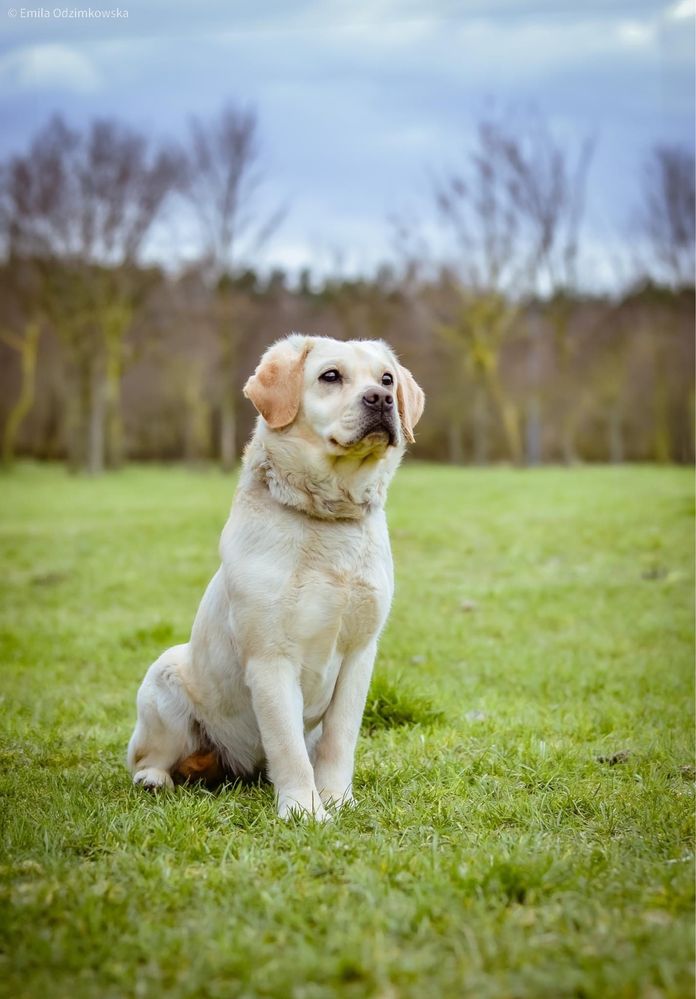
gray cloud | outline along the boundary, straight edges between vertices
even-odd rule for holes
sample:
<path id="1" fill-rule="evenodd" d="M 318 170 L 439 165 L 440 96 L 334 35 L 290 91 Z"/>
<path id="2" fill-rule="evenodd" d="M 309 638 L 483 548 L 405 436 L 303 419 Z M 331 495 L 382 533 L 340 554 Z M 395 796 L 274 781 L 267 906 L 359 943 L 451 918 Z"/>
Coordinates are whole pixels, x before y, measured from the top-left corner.
<path id="1" fill-rule="evenodd" d="M 579 5 L 546 0 L 534 3 L 441 0 L 426 10 L 414 0 L 387 0 L 325 3 L 235 2 L 208 0 L 201 4 L 124 0 L 130 17 L 116 21 L 5 18 L 0 53 L 1 152 L 24 146 L 34 129 L 55 109 L 79 123 L 97 114 L 116 114 L 157 135 L 182 135 L 189 113 L 209 114 L 230 98 L 259 108 L 270 201 L 287 201 L 292 209 L 267 256 L 294 267 L 325 262 L 338 246 L 355 266 L 368 266 L 389 250 L 385 216 L 404 207 L 424 213 L 430 171 L 456 165 L 479 116 L 494 98 L 499 108 L 537 106 L 571 145 L 592 131 L 600 140 L 593 171 L 590 227 L 593 246 L 621 229 L 635 195 L 641 155 L 654 141 L 693 142 L 693 22 L 682 0 L 680 17 L 673 16 L 676 4 L 619 0 Z M 91 6 L 112 6 L 112 0 L 96 0 Z"/>

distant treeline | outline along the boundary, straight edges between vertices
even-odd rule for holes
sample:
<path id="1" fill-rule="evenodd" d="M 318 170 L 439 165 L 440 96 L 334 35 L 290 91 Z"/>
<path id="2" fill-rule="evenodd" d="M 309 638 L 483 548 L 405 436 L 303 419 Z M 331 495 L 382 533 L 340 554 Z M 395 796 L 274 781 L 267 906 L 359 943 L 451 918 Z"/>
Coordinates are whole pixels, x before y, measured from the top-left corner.
<path id="1" fill-rule="evenodd" d="M 498 123 L 483 123 L 461 170 L 434 185 L 433 212 L 452 246 L 447 259 L 436 259 L 414 227 L 398 223 L 399 251 L 395 264 L 362 279 L 265 276 L 238 264 L 240 243 L 259 244 L 272 235 L 278 216 L 260 208 L 256 118 L 229 107 L 210 122 L 193 121 L 187 147 L 157 147 L 119 122 L 99 121 L 80 133 L 56 118 L 39 132 L 27 153 L 0 163 L 0 411 L 3 460 L 22 455 L 69 462 L 70 467 L 96 473 L 130 459 L 214 461 L 229 469 L 238 459 L 255 415 L 240 391 L 266 345 L 292 330 L 343 338 L 379 337 L 389 341 L 423 387 L 428 399 L 414 452 L 419 458 L 484 464 L 489 462 L 694 461 L 694 154 L 680 149 L 654 149 L 648 158 L 637 230 L 644 253 L 624 291 L 611 297 L 581 295 L 576 271 L 591 142 L 572 159 L 537 121 L 522 135 Z M 201 250 L 198 262 L 175 275 L 143 263 L 143 245 L 165 207 L 173 198 L 200 223 Z"/>
<path id="2" fill-rule="evenodd" d="M 427 404 L 414 453 L 421 458 L 455 462 L 662 461 L 693 461 L 694 293 L 646 285 L 616 301 L 594 296 L 520 304 L 506 334 L 495 348 L 450 336 L 437 316 L 455 308 L 447 281 L 405 288 L 386 272 L 377 281 L 330 282 L 319 288 L 288 289 L 280 273 L 263 283 L 249 272 L 217 294 L 195 271 L 172 280 L 151 269 L 129 277 L 141 287 L 139 307 L 121 344 L 116 386 L 109 383 L 107 354 L 97 358 L 67 346 L 49 323 L 36 324 L 35 386 L 13 443 L 17 453 L 44 459 L 69 459 L 75 468 L 87 464 L 83 447 L 103 448 L 106 466 L 116 466 L 126 458 L 235 462 L 250 431 L 255 413 L 240 391 L 266 345 L 292 329 L 342 338 L 381 337 L 391 343 L 425 389 Z M 0 418 L 6 426 L 22 396 L 22 350 L 0 345 Z M 19 277 L 8 266 L 0 270 L 2 297 L 6 308 Z M 567 312 L 566 340 L 558 342 L 555 311 Z M 87 412 L 89 434 L 85 445 L 79 410 Z M 226 330 L 225 350 L 221 348 L 220 328 Z M 482 305 L 472 300 L 472 313 Z"/>

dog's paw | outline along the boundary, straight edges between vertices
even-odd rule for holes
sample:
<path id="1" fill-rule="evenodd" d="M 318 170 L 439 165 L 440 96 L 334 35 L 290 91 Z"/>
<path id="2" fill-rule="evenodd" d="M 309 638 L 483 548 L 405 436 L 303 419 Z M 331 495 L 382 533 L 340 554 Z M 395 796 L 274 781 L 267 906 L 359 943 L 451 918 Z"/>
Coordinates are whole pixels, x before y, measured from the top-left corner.
<path id="1" fill-rule="evenodd" d="M 337 811 L 343 808 L 351 808 L 356 806 L 356 801 L 353 795 L 350 787 L 344 790 L 327 788 L 321 790 L 320 794 L 322 801 L 325 806 Z"/>
<path id="2" fill-rule="evenodd" d="M 135 773 L 133 779 L 133 783 L 144 788 L 149 791 L 154 792 L 164 789 L 174 789 L 174 783 L 169 773 L 161 769 L 153 767 L 148 767 Z"/>
<path id="3" fill-rule="evenodd" d="M 356 803 L 352 791 L 352 775 L 326 770 L 315 773 L 315 778 L 322 802 L 326 807 L 330 807 L 334 810 L 338 810 L 344 807 L 353 807 Z"/>
<path id="4" fill-rule="evenodd" d="M 331 821 L 331 816 L 324 808 L 320 797 L 316 791 L 292 791 L 279 794 L 278 801 L 278 814 L 281 819 L 288 820 L 294 817 L 305 820 L 310 819 L 319 822 Z"/>

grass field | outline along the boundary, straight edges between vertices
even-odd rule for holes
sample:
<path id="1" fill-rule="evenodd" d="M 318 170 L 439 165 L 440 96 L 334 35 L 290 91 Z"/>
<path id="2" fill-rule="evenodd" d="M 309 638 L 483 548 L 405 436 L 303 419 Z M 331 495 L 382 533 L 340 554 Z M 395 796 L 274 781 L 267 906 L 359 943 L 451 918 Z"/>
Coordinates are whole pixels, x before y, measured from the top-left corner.
<path id="1" fill-rule="evenodd" d="M 147 665 L 165 646 L 186 639 L 199 598 L 217 563 L 217 539 L 230 503 L 234 481 L 217 473 L 135 467 L 97 481 L 69 478 L 61 469 L 23 466 L 0 480 L 1 512 L 3 802 L 0 991 L 14 999 L 142 997 L 277 997 L 283 999 L 438 997 L 692 997 L 693 817 L 692 472 L 678 469 L 464 470 L 411 464 L 398 474 L 388 502 L 397 577 L 397 598 L 381 646 L 358 753 L 355 791 L 361 805 L 327 826 L 277 821 L 269 786 L 227 786 L 216 794 L 193 786 L 153 798 L 132 787 L 122 759 L 134 719 L 134 695 Z"/>

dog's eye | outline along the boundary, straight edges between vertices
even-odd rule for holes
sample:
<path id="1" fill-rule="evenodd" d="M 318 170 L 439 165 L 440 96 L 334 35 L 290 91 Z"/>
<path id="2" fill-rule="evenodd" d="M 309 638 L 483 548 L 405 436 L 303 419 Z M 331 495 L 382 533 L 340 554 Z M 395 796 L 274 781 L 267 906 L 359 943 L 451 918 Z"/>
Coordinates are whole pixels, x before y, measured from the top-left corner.
<path id="1" fill-rule="evenodd" d="M 326 382 L 333 383 L 337 383 L 343 381 L 340 372 L 335 368 L 326 371 L 319 376 L 319 380 Z"/>
<path id="2" fill-rule="evenodd" d="M 382 385 L 387 386 L 393 385 L 393 376 L 389 373 L 385 373 L 382 377 Z"/>

